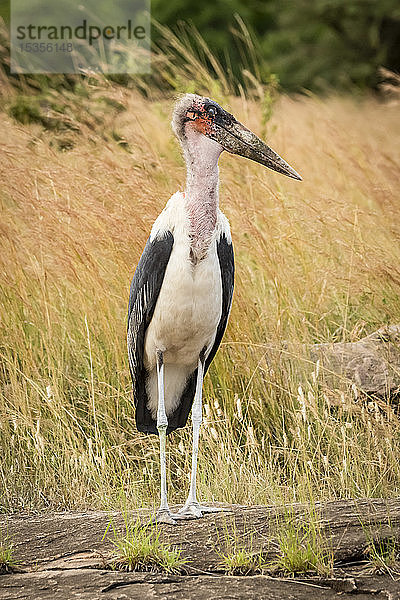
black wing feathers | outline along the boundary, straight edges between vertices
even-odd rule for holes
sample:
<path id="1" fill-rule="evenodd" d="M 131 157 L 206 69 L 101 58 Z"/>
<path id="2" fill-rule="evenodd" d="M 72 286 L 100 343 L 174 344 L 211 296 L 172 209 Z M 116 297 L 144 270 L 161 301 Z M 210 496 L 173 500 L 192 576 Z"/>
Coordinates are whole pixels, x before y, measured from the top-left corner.
<path id="1" fill-rule="evenodd" d="M 136 410 L 136 422 L 138 430 L 147 433 L 158 433 L 155 424 L 147 407 L 147 396 L 145 384 L 147 377 L 146 369 L 143 364 L 144 342 L 146 330 L 151 320 L 163 281 L 166 269 L 172 250 L 174 239 L 172 233 L 168 231 L 162 238 L 151 241 L 149 237 L 136 269 L 131 285 L 128 312 L 128 336 L 127 334 L 129 362 L 133 385 L 133 393 Z"/>
<path id="2" fill-rule="evenodd" d="M 213 347 L 206 360 L 205 369 L 206 373 L 217 351 L 220 344 L 226 328 L 230 312 L 232 301 L 234 286 L 234 256 L 232 243 L 228 241 L 224 234 L 217 243 L 217 252 L 221 271 L 222 287 L 222 309 L 221 318 L 217 330 L 216 336 Z"/>

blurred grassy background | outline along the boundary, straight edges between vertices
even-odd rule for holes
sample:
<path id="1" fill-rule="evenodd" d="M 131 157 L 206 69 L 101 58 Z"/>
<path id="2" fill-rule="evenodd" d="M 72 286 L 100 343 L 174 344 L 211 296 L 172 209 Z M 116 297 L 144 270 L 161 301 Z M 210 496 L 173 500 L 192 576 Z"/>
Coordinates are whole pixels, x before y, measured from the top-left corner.
<path id="1" fill-rule="evenodd" d="M 399 70 L 400 54 L 398 41 L 400 37 L 400 8 L 397 0 L 386 0 L 379 2 L 372 0 L 310 0 L 226 0 L 215 2 L 202 2 L 196 5 L 189 1 L 176 0 L 167 3 L 162 0 L 152 0 L 153 18 L 177 31 L 185 32 L 185 22 L 191 22 L 199 29 L 210 49 L 236 76 L 240 75 L 240 66 L 243 56 L 243 45 L 232 34 L 232 30 L 241 30 L 241 22 L 245 23 L 255 44 L 260 61 L 263 79 L 277 72 L 283 88 L 288 91 L 299 91 L 305 88 L 315 91 L 364 89 L 378 86 L 378 66 L 384 66 L 392 70 Z"/>
<path id="2" fill-rule="evenodd" d="M 152 32 L 152 38 L 157 45 L 166 42 L 156 23 L 168 26 L 186 45 L 193 45 L 193 27 L 200 31 L 209 51 L 224 67 L 224 71 L 243 83 L 243 66 L 248 61 L 247 50 L 249 36 L 256 51 L 261 80 L 265 81 L 273 74 L 278 74 L 282 86 L 286 91 L 297 92 L 307 89 L 318 92 L 364 90 L 377 87 L 380 80 L 378 69 L 383 66 L 392 71 L 400 71 L 400 6 L 396 0 L 299 0 L 295 2 L 288 0 L 207 0 L 197 3 L 186 0 L 152 0 L 151 5 L 152 16 L 155 21 Z M 9 1 L 0 0 L 0 15 L 9 23 Z M 109 0 L 98 0 L 100 15 L 102 4 L 109 6 Z M 206 64 L 211 65 L 206 53 L 203 57 Z M 129 0 L 125 0 L 120 5 L 129 4 Z"/>
<path id="3" fill-rule="evenodd" d="M 231 222 L 237 262 L 235 297 L 229 327 L 205 386 L 205 422 L 202 434 L 199 490 L 203 498 L 243 503 L 261 503 L 345 497 L 398 495 L 400 490 L 400 438 L 396 408 L 389 399 L 363 398 L 343 381 L 326 384 L 323 370 L 309 363 L 305 345 L 325 341 L 352 341 L 387 323 L 399 322 L 400 272 L 398 178 L 399 103 L 368 95 L 319 97 L 311 93 L 290 97 L 280 94 L 277 79 L 244 26 L 238 25 L 244 50 L 236 75 L 224 67 L 193 28 L 186 28 L 188 39 L 158 25 L 158 45 L 154 49 L 153 72 L 150 78 L 115 79 L 54 76 L 10 78 L 7 71 L 7 33 L 2 32 L 0 195 L 1 208 L 0 450 L 1 510 L 73 507 L 115 507 L 122 496 L 133 505 L 157 503 L 159 479 L 158 439 L 136 433 L 125 343 L 127 298 L 131 278 L 151 225 L 169 197 L 184 185 L 185 167 L 169 124 L 174 92 L 195 90 L 214 97 L 263 138 L 301 173 L 305 181 L 300 184 L 236 157 L 221 157 L 221 206 Z M 168 473 L 171 502 L 183 500 L 188 489 L 190 464 L 190 428 L 170 436 Z"/>

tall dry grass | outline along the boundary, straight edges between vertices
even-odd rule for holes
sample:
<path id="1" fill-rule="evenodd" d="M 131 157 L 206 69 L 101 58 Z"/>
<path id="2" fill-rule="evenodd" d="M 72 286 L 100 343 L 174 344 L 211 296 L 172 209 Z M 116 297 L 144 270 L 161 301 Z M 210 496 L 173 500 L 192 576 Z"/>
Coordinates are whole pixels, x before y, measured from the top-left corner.
<path id="1" fill-rule="evenodd" d="M 389 403 L 366 400 L 345 385 L 326 386 L 323 372 L 308 362 L 303 344 L 357 339 L 385 323 L 399 322 L 400 264 L 400 209 L 398 186 L 400 121 L 397 108 L 371 99 L 359 101 L 343 98 L 280 98 L 271 121 L 262 126 L 265 105 L 242 97 L 224 97 L 225 103 L 248 127 L 267 136 L 268 143 L 303 175 L 302 184 L 228 154 L 221 159 L 221 206 L 231 222 L 236 254 L 236 287 L 229 327 L 205 384 L 205 422 L 202 430 L 199 491 L 204 498 L 243 503 L 257 503 L 356 496 L 390 496 L 400 493 L 400 439 L 398 418 Z M 66 152 L 57 151 L 57 133 L 45 131 L 40 124 L 20 125 L 2 111 L 0 170 L 1 232 L 1 333 L 0 466 L 2 510 L 49 508 L 117 506 L 121 495 L 134 506 L 157 502 L 159 481 L 158 440 L 136 432 L 125 344 L 126 312 L 130 280 L 153 221 L 171 194 L 184 185 L 185 169 L 169 124 L 172 98 L 145 101 L 140 94 L 111 86 L 105 91 L 127 107 L 97 128 L 80 123 L 81 133 L 68 131 L 73 148 Z M 188 489 L 190 464 L 190 427 L 169 437 L 169 493 L 172 502 L 182 500 Z M 110 128 L 129 144 L 129 152 L 111 138 L 98 134 Z M 94 88 L 92 102 L 95 111 L 98 91 Z"/>

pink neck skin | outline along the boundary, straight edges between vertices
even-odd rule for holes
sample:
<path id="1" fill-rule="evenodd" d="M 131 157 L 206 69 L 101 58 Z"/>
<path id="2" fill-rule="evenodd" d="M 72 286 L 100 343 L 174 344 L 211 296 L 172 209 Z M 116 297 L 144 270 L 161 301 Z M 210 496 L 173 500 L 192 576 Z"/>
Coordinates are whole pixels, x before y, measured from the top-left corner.
<path id="1" fill-rule="evenodd" d="M 195 263 L 204 257 L 209 247 L 212 235 L 215 228 L 217 219 L 219 174 L 218 169 L 218 160 L 223 148 L 220 144 L 187 126 L 184 150 L 187 168 L 187 175 L 185 195 L 185 203 L 190 222 L 191 256 Z"/>

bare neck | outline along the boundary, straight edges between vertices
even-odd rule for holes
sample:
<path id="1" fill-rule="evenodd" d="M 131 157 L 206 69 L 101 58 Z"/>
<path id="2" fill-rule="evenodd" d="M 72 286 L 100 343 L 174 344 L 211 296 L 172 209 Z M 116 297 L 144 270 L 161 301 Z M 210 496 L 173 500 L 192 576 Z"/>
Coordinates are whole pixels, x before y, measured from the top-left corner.
<path id="1" fill-rule="evenodd" d="M 209 247 L 216 224 L 219 198 L 218 193 L 219 176 L 218 167 L 218 159 L 222 149 L 220 145 L 202 135 L 193 134 L 187 138 L 187 143 L 184 149 L 187 168 L 187 175 L 185 195 L 185 206 L 189 216 L 191 245 L 191 255 L 196 261 L 204 257 Z"/>

